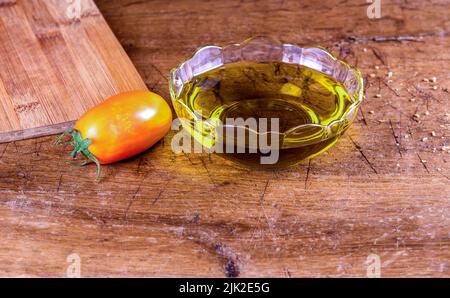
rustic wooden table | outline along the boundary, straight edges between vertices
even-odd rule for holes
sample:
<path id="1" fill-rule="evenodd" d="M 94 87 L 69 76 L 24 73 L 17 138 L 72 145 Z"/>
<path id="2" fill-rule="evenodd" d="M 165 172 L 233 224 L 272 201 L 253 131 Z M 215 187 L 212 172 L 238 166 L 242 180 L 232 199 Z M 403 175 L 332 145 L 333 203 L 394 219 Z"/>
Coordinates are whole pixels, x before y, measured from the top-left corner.
<path id="1" fill-rule="evenodd" d="M 366 12 L 368 4 L 363 0 L 341 1 L 172 1 L 98 0 L 97 4 L 151 90 L 159 93 L 169 100 L 167 77 L 169 69 L 182 61 L 199 46 L 241 41 L 253 35 L 269 35 L 300 44 L 322 44 L 333 50 L 336 55 L 361 69 L 367 81 L 366 98 L 356 122 L 339 142 L 328 152 L 287 170 L 271 171 L 254 171 L 239 169 L 216 155 L 198 154 L 175 155 L 170 148 L 171 134 L 147 152 L 128 161 L 105 167 L 100 184 L 95 182 L 95 165 L 80 169 L 67 166 L 67 150 L 51 145 L 56 137 L 45 137 L 0 145 L 0 276 L 65 276 L 75 253 L 81 259 L 81 276 L 274 276 L 278 277 L 323 276 L 366 276 L 379 257 L 381 276 L 450 276 L 450 196 L 449 137 L 450 39 L 449 0 L 382 1 L 382 19 L 368 19 Z"/>

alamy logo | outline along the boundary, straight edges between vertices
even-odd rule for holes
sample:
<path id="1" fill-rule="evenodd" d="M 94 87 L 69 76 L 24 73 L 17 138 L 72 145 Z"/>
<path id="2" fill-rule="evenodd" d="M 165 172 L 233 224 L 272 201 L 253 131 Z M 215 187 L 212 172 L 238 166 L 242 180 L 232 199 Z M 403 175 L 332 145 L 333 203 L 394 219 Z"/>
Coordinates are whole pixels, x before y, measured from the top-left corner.
<path id="1" fill-rule="evenodd" d="M 73 20 L 80 19 L 81 15 L 81 0 L 66 0 L 66 2 L 68 5 L 67 9 L 66 10 L 66 15 L 69 19 Z"/>
<path id="2" fill-rule="evenodd" d="M 380 278 L 381 276 L 381 260 L 379 255 L 375 254 L 370 254 L 367 258 L 365 263 L 367 266 L 366 276 L 369 278 Z"/>
<path id="3" fill-rule="evenodd" d="M 270 129 L 269 126 L 269 119 L 265 118 L 256 119 L 252 118 L 245 119 L 241 118 L 226 118 L 224 123 L 218 120 L 212 125 L 200 120 L 194 122 L 193 132 L 198 142 L 192 143 L 192 137 L 189 129 L 182 127 L 183 122 L 188 123 L 190 120 L 177 118 L 172 122 L 172 130 L 180 130 L 173 138 L 171 144 L 172 150 L 176 153 L 200 153 L 204 152 L 213 153 L 243 153 L 260 154 L 260 164 L 275 164 L 279 158 L 280 141 L 279 122 L 279 118 L 270 118 Z M 203 131 L 212 130 L 209 134 L 203 135 Z M 205 144 L 210 144 L 210 146 L 202 146 Z"/>
<path id="4" fill-rule="evenodd" d="M 368 4 L 369 3 L 372 3 L 368 6 L 367 11 L 367 17 L 370 19 L 377 19 L 381 18 L 381 0 L 366 0 Z"/>
<path id="5" fill-rule="evenodd" d="M 67 269 L 66 274 L 68 278 L 80 278 L 81 276 L 81 260 L 80 256 L 76 253 L 73 253 L 69 255 L 66 260 L 69 265 L 68 265 Z"/>

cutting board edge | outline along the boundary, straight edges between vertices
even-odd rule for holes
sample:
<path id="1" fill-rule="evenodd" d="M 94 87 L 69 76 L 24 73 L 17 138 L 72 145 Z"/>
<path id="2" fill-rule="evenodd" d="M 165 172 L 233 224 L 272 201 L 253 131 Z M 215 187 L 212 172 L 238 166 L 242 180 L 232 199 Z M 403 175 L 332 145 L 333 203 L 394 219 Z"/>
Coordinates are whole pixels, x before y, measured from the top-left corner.
<path id="1" fill-rule="evenodd" d="M 53 135 L 61 133 L 70 128 L 74 125 L 75 121 L 68 121 L 66 122 L 60 123 L 52 125 L 49 125 L 33 128 L 8 132 L 0 132 L 0 144 L 5 143 L 22 140 L 41 137 L 46 136 Z"/>
<path id="2" fill-rule="evenodd" d="M 99 51 L 101 46 L 97 45 L 99 41 L 85 34 L 86 44 L 96 58 L 101 60 L 104 65 L 99 66 L 99 71 L 106 73 L 108 77 L 103 80 L 94 81 L 88 80 L 87 81 L 81 80 L 81 87 L 88 88 L 98 91 L 92 93 L 88 92 L 81 98 L 87 98 L 91 96 L 97 96 L 100 89 L 104 91 L 100 97 L 98 97 L 90 103 L 86 110 L 88 110 L 97 104 L 103 101 L 107 98 L 121 92 L 135 90 L 148 90 L 148 87 L 128 54 L 111 28 L 101 12 L 98 8 L 94 0 L 87 0 L 93 8 L 98 14 L 82 16 L 88 19 L 92 17 L 101 21 L 102 29 L 103 34 L 110 35 L 109 41 L 113 42 L 112 46 L 119 51 L 118 56 L 119 63 L 109 66 L 105 61 L 106 57 Z M 20 125 L 21 118 L 17 126 L 4 127 L 0 126 L 0 144 L 57 134 L 71 127 L 75 123 L 72 119 L 87 111 L 82 111 L 82 113 L 73 113 L 62 119 L 47 119 L 50 121 L 32 121 L 33 125 Z M 70 68 L 61 70 L 58 68 L 53 69 L 50 64 L 50 75 L 58 75 L 60 70 L 65 75 L 65 71 L 70 72 L 74 71 L 78 76 L 82 75 L 77 67 L 70 66 Z M 113 75 L 119 69 L 124 67 L 130 70 L 131 75 L 125 78 Z M 19 108 L 27 110 L 27 104 L 29 104 L 24 98 L 22 101 L 22 93 L 14 98 L 19 98 Z M 78 55 L 74 58 L 70 56 L 74 59 L 73 63 L 77 62 L 83 66 L 81 70 L 89 71 L 89 67 L 85 69 L 85 60 L 78 61 Z M 36 36 L 36 32 L 32 31 L 28 19 L 26 29 Z M 13 104 L 11 112 L 17 114 L 16 108 Z M 47 39 L 45 34 L 35 40 Z M 46 94 L 57 94 L 48 89 Z M 36 29 L 49 29 L 41 25 Z M 63 97 L 66 98 L 65 94 L 59 94 L 58 99 Z M 39 127 L 29 127 L 39 123 Z M 56 111 L 56 115 L 61 115 L 60 111 Z M 26 85 L 25 91 L 29 90 Z M 53 35 L 49 35 L 48 38 L 53 37 Z M 2 83 L 0 78 L 0 87 Z M 34 18 L 31 22 L 36 21 Z"/>

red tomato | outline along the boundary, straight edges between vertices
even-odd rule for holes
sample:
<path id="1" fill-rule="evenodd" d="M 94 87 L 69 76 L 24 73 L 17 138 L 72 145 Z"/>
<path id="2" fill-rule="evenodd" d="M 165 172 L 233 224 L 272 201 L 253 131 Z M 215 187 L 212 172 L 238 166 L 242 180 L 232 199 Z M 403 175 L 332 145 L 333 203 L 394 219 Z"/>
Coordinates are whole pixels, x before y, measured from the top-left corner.
<path id="1" fill-rule="evenodd" d="M 64 133 L 57 142 L 66 134 L 70 134 L 73 138 L 74 149 L 71 154 L 73 158 L 79 153 L 83 154 L 86 160 L 82 165 L 86 164 L 90 159 L 98 165 L 98 176 L 100 172 L 100 164 L 107 164 L 123 160 L 143 152 L 164 137 L 170 129 L 172 120 L 172 112 L 166 101 L 158 95 L 149 91 L 132 91 L 119 94 L 106 100 L 85 113 L 76 123 L 74 128 Z"/>

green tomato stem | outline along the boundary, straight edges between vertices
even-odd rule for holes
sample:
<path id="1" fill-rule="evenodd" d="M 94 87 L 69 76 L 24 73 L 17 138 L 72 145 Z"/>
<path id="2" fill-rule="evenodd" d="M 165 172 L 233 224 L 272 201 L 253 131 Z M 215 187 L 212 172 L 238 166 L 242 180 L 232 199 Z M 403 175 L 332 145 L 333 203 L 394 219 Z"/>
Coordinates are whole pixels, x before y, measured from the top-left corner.
<path id="1" fill-rule="evenodd" d="M 71 165 L 82 166 L 86 165 L 90 159 L 97 165 L 97 173 L 96 180 L 99 181 L 101 171 L 101 167 L 99 162 L 97 158 L 87 149 L 91 145 L 91 141 L 89 138 L 83 139 L 80 132 L 74 129 L 69 129 L 60 135 L 56 141 L 55 140 L 55 145 L 58 145 L 62 143 L 62 139 L 69 134 L 73 138 L 68 143 L 74 146 L 73 150 L 70 155 L 73 159 L 80 153 L 86 158 L 81 164 L 75 164 L 71 163 Z"/>

